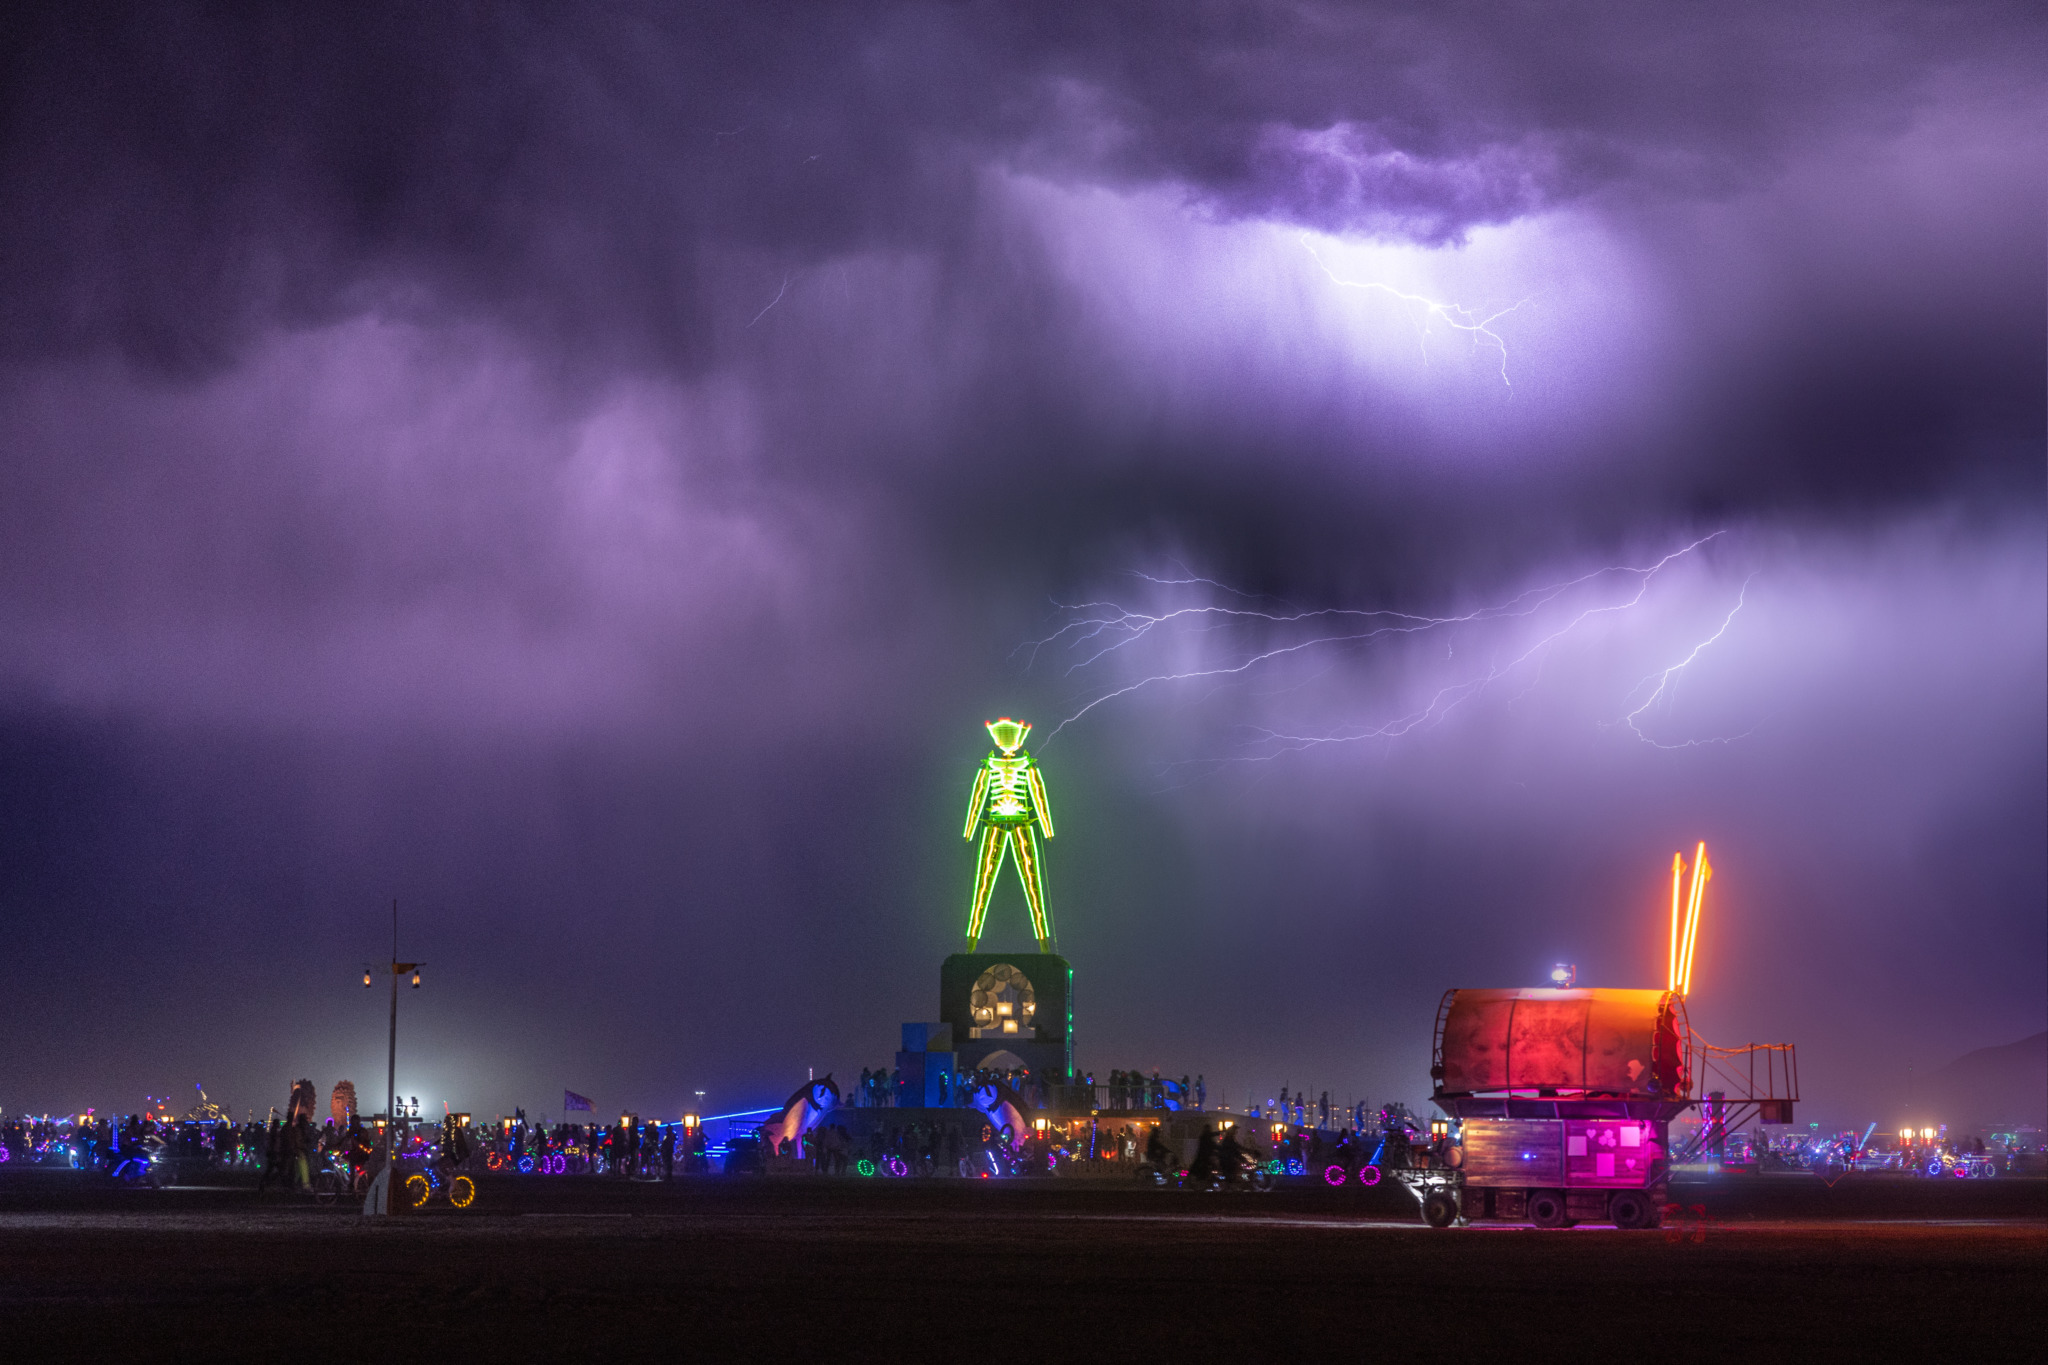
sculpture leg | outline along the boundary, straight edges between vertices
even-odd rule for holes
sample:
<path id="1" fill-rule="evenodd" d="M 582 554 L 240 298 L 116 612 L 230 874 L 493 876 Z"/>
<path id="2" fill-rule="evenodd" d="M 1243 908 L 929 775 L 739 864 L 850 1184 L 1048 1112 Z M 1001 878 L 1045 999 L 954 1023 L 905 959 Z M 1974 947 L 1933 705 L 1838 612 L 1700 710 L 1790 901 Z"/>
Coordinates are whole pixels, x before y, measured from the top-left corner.
<path id="1" fill-rule="evenodd" d="M 1054 953 L 1052 932 L 1044 895 L 1041 851 L 1035 827 L 1026 826 L 1012 831 L 1013 849 L 1028 903 L 1034 932 L 1042 953 Z"/>
<path id="2" fill-rule="evenodd" d="M 977 950 L 993 885 L 1000 867 L 1005 845 L 1004 832 L 995 826 L 987 826 L 983 829 L 967 937 L 967 952 L 972 953 Z"/>

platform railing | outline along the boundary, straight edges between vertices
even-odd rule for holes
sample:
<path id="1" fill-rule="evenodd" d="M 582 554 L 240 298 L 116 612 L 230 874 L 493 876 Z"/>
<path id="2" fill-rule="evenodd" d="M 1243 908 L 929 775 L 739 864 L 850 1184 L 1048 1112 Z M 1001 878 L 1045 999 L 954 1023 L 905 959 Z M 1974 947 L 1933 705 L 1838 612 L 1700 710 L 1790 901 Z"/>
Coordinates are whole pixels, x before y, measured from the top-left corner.
<path id="1" fill-rule="evenodd" d="M 1737 1048 L 1722 1048 L 1694 1037 L 1688 1047 L 1688 1071 L 1692 1079 L 1695 1102 L 1702 1106 L 1702 1121 L 1697 1132 L 1671 1155 L 1674 1164 L 1691 1161 L 1703 1151 L 1721 1144 L 1730 1132 L 1738 1132 L 1752 1119 L 1764 1123 L 1789 1123 L 1799 1098 L 1796 1050 L 1793 1044 L 1751 1044 Z"/>

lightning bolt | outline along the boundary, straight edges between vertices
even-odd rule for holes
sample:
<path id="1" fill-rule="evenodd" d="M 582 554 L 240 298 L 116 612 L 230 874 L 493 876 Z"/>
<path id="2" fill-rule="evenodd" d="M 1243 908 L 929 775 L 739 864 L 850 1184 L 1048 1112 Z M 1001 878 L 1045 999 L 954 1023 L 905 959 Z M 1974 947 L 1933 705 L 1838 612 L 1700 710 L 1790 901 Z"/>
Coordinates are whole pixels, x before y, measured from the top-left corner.
<path id="1" fill-rule="evenodd" d="M 1440 301 L 1399 289 L 1380 281 L 1361 281 L 1346 279 L 1335 273 L 1316 250 L 1308 235 L 1304 233 L 1298 239 L 1328 280 L 1341 287 L 1383 293 L 1404 303 L 1419 306 L 1421 311 L 1417 322 L 1418 342 L 1425 365 L 1428 359 L 1426 345 L 1428 322 L 1433 318 L 1454 329 L 1471 335 L 1476 346 L 1481 337 L 1488 339 L 1500 355 L 1499 371 L 1504 386 L 1512 390 L 1508 369 L 1508 354 L 1505 339 L 1492 329 L 1492 323 L 1513 313 L 1531 300 L 1526 297 L 1509 306 L 1485 315 L 1459 305 Z"/>
<path id="2" fill-rule="evenodd" d="M 1655 686 L 1646 699 L 1624 717 L 1624 722 L 1638 738 L 1660 749 L 1688 748 L 1711 743 L 1727 743 L 1744 735 L 1689 740 L 1673 744 L 1661 743 L 1644 734 L 1635 722 L 1671 688 L 1672 679 L 1697 659 L 1701 653 L 1723 637 L 1746 601 L 1747 589 L 1756 576 L 1753 572 L 1743 583 L 1736 601 L 1713 634 L 1696 644 L 1682 660 L 1659 672 L 1647 676 L 1631 690 L 1630 695 L 1654 680 Z"/>
<path id="3" fill-rule="evenodd" d="M 780 302 L 786 293 L 791 276 L 786 273 L 777 294 L 769 302 L 747 325 L 749 329 L 757 323 Z"/>
<path id="4" fill-rule="evenodd" d="M 1434 689 L 1422 702 L 1384 721 L 1320 734 L 1295 734 L 1251 726 L 1262 759 L 1315 746 L 1397 737 L 1440 721 L 1460 706 L 1517 675 L 1533 687 L 1544 656 L 1591 621 L 1641 608 L 1659 575 L 1727 533 L 1718 529 L 1645 564 L 1607 566 L 1521 592 L 1506 600 L 1457 614 L 1427 615 L 1403 610 L 1334 608 L 1271 610 L 1251 605 L 1205 603 L 1148 612 L 1101 600 L 1054 606 L 1071 617 L 1045 638 L 1026 643 L 1032 660 L 1051 647 L 1076 654 L 1064 673 L 1069 677 L 1164 631 L 1227 631 L 1244 625 L 1285 630 L 1307 626 L 1310 633 L 1207 667 L 1148 673 L 1089 698 L 1048 732 L 1046 743 L 1100 706 L 1162 684 L 1235 678 L 1277 661 L 1333 647 L 1363 646 L 1488 622 L 1531 617 L 1578 590 L 1624 585 L 1621 594 L 1575 607 L 1525 647 Z M 1652 744 L 1634 722 L 1671 688 L 1673 679 L 1726 632 L 1744 603 L 1752 574 L 1716 631 L 1675 664 L 1638 682 L 1624 697 L 1624 705 L 1652 684 L 1651 696 L 1626 717 L 1632 734 Z M 1211 579 L 1192 575 L 1169 579 L 1136 572 L 1131 576 L 1160 588 L 1209 587 L 1251 603 L 1257 598 Z M 1447 658 L 1457 657 L 1452 642 L 1446 642 Z"/>

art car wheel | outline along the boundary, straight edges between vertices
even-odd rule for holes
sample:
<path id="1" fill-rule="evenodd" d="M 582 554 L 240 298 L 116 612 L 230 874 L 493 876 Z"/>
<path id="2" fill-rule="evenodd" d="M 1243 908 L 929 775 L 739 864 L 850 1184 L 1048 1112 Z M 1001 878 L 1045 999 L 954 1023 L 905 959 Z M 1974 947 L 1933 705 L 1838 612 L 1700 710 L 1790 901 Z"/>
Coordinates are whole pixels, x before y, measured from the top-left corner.
<path id="1" fill-rule="evenodd" d="M 1457 1218 L 1457 1207 L 1455 1198 L 1447 1192 L 1438 1191 L 1428 1195 L 1422 1202 L 1421 1213 L 1424 1222 L 1435 1228 L 1449 1227 Z"/>
<path id="2" fill-rule="evenodd" d="M 418 1208 L 424 1205 L 431 1196 L 432 1186 L 425 1174 L 415 1173 L 406 1178 L 403 1186 L 410 1207 Z"/>
<path id="3" fill-rule="evenodd" d="M 1615 1227 L 1623 1229 L 1644 1229 L 1653 1226 L 1653 1211 L 1651 1203 L 1645 1196 L 1633 1191 L 1622 1191 L 1615 1194 L 1610 1201 L 1609 1212 Z"/>
<path id="4" fill-rule="evenodd" d="M 1566 1212 L 1566 1204 L 1562 1192 L 1550 1190 L 1536 1190 L 1529 1193 L 1526 1206 L 1528 1218 L 1535 1227 L 1547 1229 L 1559 1229 L 1570 1225 Z"/>
<path id="5" fill-rule="evenodd" d="M 450 1203 L 457 1208 L 467 1208 L 474 1203 L 476 1195 L 476 1186 L 470 1176 L 462 1175 L 456 1177 L 451 1183 L 449 1193 Z"/>

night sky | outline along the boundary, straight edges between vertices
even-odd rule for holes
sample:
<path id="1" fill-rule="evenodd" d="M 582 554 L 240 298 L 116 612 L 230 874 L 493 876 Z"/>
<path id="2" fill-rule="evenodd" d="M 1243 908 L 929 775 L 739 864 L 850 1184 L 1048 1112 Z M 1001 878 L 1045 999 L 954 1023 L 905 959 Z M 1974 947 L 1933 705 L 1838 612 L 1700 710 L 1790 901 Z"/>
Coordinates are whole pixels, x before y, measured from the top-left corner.
<path id="1" fill-rule="evenodd" d="M 1536 985 L 1563 960 L 1589 985 L 1662 986 L 1671 853 L 1705 838 L 1713 857 L 1691 1018 L 1712 1042 L 1795 1041 L 1813 1120 L 1890 1126 L 1929 1067 L 2048 1027 L 2047 19 L 2030 3 L 1426 4 L 33 6 L 0 23 L 0 1104 L 9 1114 L 212 1096 L 261 1115 L 300 1075 L 382 1100 L 386 1003 L 359 976 L 388 952 L 391 898 L 428 985 L 402 997 L 400 1088 L 429 1108 L 558 1113 L 563 1088 L 655 1116 L 779 1101 L 807 1073 L 889 1064 L 900 1021 L 935 1017 L 939 960 L 959 947 L 973 867 L 959 828 L 988 718 L 1030 719 L 1058 827 L 1046 864 L 1061 950 L 1075 962 L 1080 1065 L 1203 1073 L 1212 1097 L 1423 1098 L 1435 1001 L 1446 987 Z M 1028 948 L 1023 901 L 1007 872 L 985 948 Z"/>

